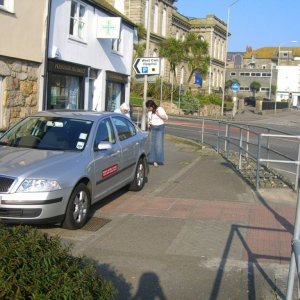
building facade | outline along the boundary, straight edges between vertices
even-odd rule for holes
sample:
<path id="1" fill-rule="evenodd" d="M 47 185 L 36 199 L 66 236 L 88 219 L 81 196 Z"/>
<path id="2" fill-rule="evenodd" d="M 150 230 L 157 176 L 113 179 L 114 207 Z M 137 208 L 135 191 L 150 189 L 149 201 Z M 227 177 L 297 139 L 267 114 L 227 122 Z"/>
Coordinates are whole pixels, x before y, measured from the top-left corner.
<path id="1" fill-rule="evenodd" d="M 9 0 L 1 0 L 0 5 L 0 33 L 1 37 L 0 50 L 0 129 L 4 130 L 21 119 L 39 110 L 52 109 L 83 109 L 106 110 L 111 111 L 120 106 L 123 101 L 129 103 L 130 84 L 135 26 L 132 22 L 104 0 Z M 103 35 L 105 30 L 111 34 Z"/>
<path id="2" fill-rule="evenodd" d="M 18 0 L 5 0 L 0 3 L 0 34 L 1 38 L 0 49 L 0 129 L 3 130 L 15 123 L 20 119 L 40 109 L 39 98 L 40 85 L 42 80 L 44 55 L 45 55 L 45 48 L 47 16 L 47 12 L 48 8 L 47 1 L 39 0 L 30 0 L 26 1 Z"/>
<path id="3" fill-rule="evenodd" d="M 208 72 L 208 76 L 201 76 L 201 87 L 196 82 L 196 74 L 194 74 L 194 79 L 188 84 L 189 71 L 187 64 L 183 62 L 177 66 L 176 73 L 176 82 L 181 85 L 186 89 L 188 88 L 199 89 L 203 92 L 211 93 L 220 91 L 224 85 L 225 76 L 226 40 L 226 24 L 214 15 L 209 15 L 205 18 L 195 18 L 191 19 L 179 13 L 175 5 L 177 1 L 171 0 L 152 0 L 151 15 L 152 15 L 150 29 L 151 33 L 150 38 L 150 43 L 149 56 L 159 57 L 158 45 L 163 39 L 173 37 L 179 40 L 183 40 L 188 32 L 195 32 L 200 38 L 205 40 L 209 45 L 209 54 L 211 58 L 210 65 Z M 137 24 L 143 24 L 146 29 L 148 22 L 149 0 L 108 0 L 113 6 Z M 170 67 L 167 61 L 161 57 L 161 76 L 163 80 L 170 83 L 174 82 L 173 74 L 170 71 Z"/>
<path id="4" fill-rule="evenodd" d="M 250 86 L 253 81 L 259 82 L 261 86 L 259 91 L 255 95 L 261 99 L 265 98 L 279 101 L 292 99 L 292 105 L 297 106 L 300 89 L 300 75 L 299 71 L 300 59 L 300 47 L 286 47 L 282 48 L 278 47 L 265 47 L 253 50 L 249 46 L 245 52 L 228 53 L 227 63 L 226 80 L 238 81 L 240 85 L 240 89 L 237 95 L 241 98 L 249 96 L 253 96 Z M 272 89 L 275 94 L 272 94 Z"/>
<path id="5" fill-rule="evenodd" d="M 47 65 L 46 69 L 47 77 L 44 100 L 44 109 L 88 109 L 112 111 L 117 108 L 124 102 L 129 102 L 130 80 L 133 50 L 134 24 L 125 17 L 121 18 L 120 13 L 104 1 L 76 1 L 52 0 L 50 15 L 48 49 Z M 120 29 L 117 34 L 117 38 L 102 35 L 101 27 L 106 28 L 106 33 L 113 34 L 118 20 Z"/>

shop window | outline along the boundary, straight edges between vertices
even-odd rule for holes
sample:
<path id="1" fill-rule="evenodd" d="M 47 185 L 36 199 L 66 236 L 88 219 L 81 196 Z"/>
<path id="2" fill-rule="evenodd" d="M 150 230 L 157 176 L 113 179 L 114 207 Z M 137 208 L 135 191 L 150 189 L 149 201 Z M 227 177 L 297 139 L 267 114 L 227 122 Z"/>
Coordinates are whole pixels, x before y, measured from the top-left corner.
<path id="1" fill-rule="evenodd" d="M 81 83 L 82 79 L 80 77 L 67 75 L 55 74 L 49 74 L 49 88 L 48 86 L 49 93 L 47 107 L 49 109 L 82 109 L 83 105 L 81 99 Z"/>
<path id="2" fill-rule="evenodd" d="M 113 111 L 118 108 L 123 101 L 124 96 L 123 91 L 124 87 L 123 89 L 124 84 L 113 82 L 107 81 L 106 88 L 106 105 L 105 110 L 108 111 Z"/>
<path id="3" fill-rule="evenodd" d="M 82 3 L 78 1 L 72 0 L 71 7 L 70 21 L 70 25 L 69 34 L 73 37 L 83 40 L 85 39 L 86 27 L 86 8 Z"/>
<path id="4" fill-rule="evenodd" d="M 0 9 L 8 11 L 12 13 L 14 12 L 14 0 L 0 0 Z"/>

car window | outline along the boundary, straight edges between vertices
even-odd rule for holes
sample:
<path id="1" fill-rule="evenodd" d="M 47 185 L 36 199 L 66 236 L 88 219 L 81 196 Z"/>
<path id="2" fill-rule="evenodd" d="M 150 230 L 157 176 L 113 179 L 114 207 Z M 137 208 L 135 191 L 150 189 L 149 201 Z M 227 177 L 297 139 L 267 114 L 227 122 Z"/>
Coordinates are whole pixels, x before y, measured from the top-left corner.
<path id="1" fill-rule="evenodd" d="M 114 116 L 112 119 L 117 131 L 119 138 L 121 141 L 129 138 L 135 135 L 136 135 L 136 128 L 128 118 Z"/>
<path id="2" fill-rule="evenodd" d="M 54 150 L 83 150 L 86 144 L 93 122 L 88 120 L 75 119 L 60 117 L 44 117 L 28 117 L 6 132 L 0 139 L 0 144 L 16 147 L 21 147 Z"/>
<path id="3" fill-rule="evenodd" d="M 101 121 L 97 129 L 95 141 L 95 146 L 96 146 L 101 142 L 106 142 L 115 143 L 115 136 L 111 122 L 109 118 L 106 119 Z"/>

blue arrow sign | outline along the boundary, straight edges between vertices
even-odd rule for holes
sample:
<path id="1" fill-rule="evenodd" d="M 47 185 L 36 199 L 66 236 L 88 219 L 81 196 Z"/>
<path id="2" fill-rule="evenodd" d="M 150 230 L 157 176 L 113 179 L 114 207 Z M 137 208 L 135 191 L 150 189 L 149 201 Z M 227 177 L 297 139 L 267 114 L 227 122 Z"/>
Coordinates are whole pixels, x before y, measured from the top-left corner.
<path id="1" fill-rule="evenodd" d="M 239 91 L 240 85 L 239 83 L 235 82 L 233 84 L 232 82 L 231 89 L 234 93 L 235 92 Z"/>

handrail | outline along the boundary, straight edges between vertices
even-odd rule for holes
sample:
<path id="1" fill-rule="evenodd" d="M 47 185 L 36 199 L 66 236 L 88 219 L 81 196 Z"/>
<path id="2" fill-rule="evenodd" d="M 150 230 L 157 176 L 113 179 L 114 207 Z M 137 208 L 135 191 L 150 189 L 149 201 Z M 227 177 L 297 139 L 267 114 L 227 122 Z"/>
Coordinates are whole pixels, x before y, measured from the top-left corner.
<path id="1" fill-rule="evenodd" d="M 269 164 L 280 164 L 285 165 L 281 162 L 284 160 L 289 161 L 300 161 L 281 150 L 281 147 L 274 146 L 272 139 L 281 139 L 285 137 L 289 138 L 293 137 L 290 133 L 283 130 L 271 128 L 255 124 L 243 123 L 214 118 L 200 117 L 173 116 L 172 120 L 189 121 L 193 120 L 197 122 L 197 127 L 199 131 L 199 139 L 195 138 L 196 141 L 210 146 L 215 149 L 217 153 L 224 152 L 224 157 L 229 158 L 229 154 L 235 149 L 239 156 L 239 162 L 238 167 L 242 170 L 242 157 L 251 158 L 256 162 L 260 159 L 257 164 L 259 166 L 262 164 L 269 168 Z M 295 174 L 295 190 L 298 186 L 297 179 L 299 176 L 299 172 L 297 163 L 293 163 L 297 166 L 297 171 L 290 174 Z M 290 173 L 286 167 L 278 173 L 288 172 Z M 257 157 L 258 153 L 257 148 L 259 145 L 261 149 L 259 153 L 260 157 Z M 299 145 L 298 154 L 300 158 L 300 143 Z M 258 136 L 263 135 L 260 139 L 260 144 Z M 258 185 L 256 189 L 260 189 Z M 274 136 L 269 135 L 269 134 L 273 134 Z"/>

